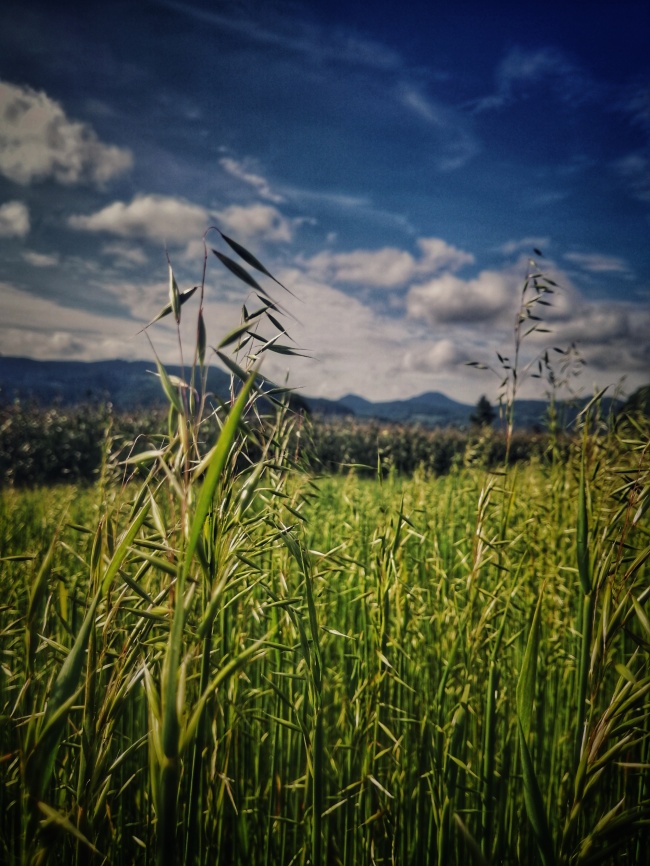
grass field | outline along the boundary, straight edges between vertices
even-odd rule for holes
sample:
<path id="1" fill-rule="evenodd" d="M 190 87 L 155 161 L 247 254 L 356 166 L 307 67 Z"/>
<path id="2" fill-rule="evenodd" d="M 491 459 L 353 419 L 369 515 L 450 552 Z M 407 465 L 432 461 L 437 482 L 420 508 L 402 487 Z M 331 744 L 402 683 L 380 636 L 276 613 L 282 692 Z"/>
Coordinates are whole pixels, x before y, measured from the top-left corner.
<path id="1" fill-rule="evenodd" d="M 498 863 L 643 863 L 650 841 L 650 693 L 648 599 L 648 453 L 641 431 L 630 429 L 625 438 L 589 437 L 568 462 L 520 467 L 506 476 L 462 469 L 443 477 L 387 478 L 286 476 L 277 453 L 257 471 L 255 495 L 229 485 L 217 496 L 179 599 L 183 545 L 181 499 L 166 487 L 121 486 L 108 478 L 93 488 L 61 488 L 2 493 L 0 643 L 2 653 L 0 831 L 3 863 L 175 863 L 227 864 Z"/>

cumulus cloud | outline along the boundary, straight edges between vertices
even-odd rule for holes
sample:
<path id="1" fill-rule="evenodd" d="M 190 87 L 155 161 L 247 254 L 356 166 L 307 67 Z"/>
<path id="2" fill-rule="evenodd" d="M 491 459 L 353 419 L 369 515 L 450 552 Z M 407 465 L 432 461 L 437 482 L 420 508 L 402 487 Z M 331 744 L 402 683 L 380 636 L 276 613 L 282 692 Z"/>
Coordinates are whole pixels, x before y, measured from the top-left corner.
<path id="1" fill-rule="evenodd" d="M 289 324 L 288 329 L 293 339 L 313 357 L 287 360 L 282 357 L 265 359 L 264 368 L 273 379 L 281 380 L 286 369 L 292 370 L 291 381 L 292 386 L 303 386 L 306 395 L 336 397 L 351 392 L 363 394 L 371 399 L 403 396 L 404 383 L 399 374 L 404 354 L 412 345 L 413 327 L 401 318 L 384 316 L 361 301 L 346 294 L 339 289 L 296 270 L 286 270 L 278 275 L 283 283 L 299 296 L 300 301 L 288 296 L 282 301 L 298 320 Z"/>
<path id="2" fill-rule="evenodd" d="M 137 238 L 164 243 L 181 245 L 203 234 L 209 223 L 208 212 L 203 208 L 178 198 L 155 195 L 138 194 L 129 204 L 118 200 L 92 215 L 72 215 L 67 222 L 72 228 L 83 231 L 107 233 L 126 238 Z"/>
<path id="3" fill-rule="evenodd" d="M 412 286 L 406 297 L 407 315 L 427 330 L 430 336 L 429 345 L 424 347 L 421 341 L 415 341 L 405 360 L 407 370 L 445 373 L 469 359 L 496 365 L 496 352 L 507 356 L 512 354 L 514 315 L 519 303 L 525 261 L 523 257 L 518 263 L 502 271 L 483 271 L 473 278 L 464 280 L 453 274 L 444 274 L 423 284 Z M 562 286 L 546 298 L 552 305 L 535 311 L 544 318 L 540 324 L 550 332 L 532 332 L 522 343 L 520 355 L 520 371 L 549 345 L 566 348 L 575 343 L 586 364 L 585 380 L 589 376 L 600 385 L 613 384 L 626 375 L 631 388 L 645 381 L 650 357 L 650 308 L 644 305 L 610 299 L 594 301 L 587 299 L 563 270 L 553 269 L 553 279 Z M 595 254 L 583 264 L 607 270 L 625 266 L 624 262 L 604 260 Z M 524 379 L 524 396 L 542 396 L 532 381 Z"/>
<path id="4" fill-rule="evenodd" d="M 425 283 L 412 286 L 408 293 L 406 302 L 408 315 L 414 319 L 428 322 L 434 325 L 445 323 L 489 322 L 498 318 L 506 311 L 515 308 L 517 286 L 520 281 L 514 273 L 509 271 L 501 272 L 486 270 L 473 279 L 463 280 L 452 274 L 446 273 Z"/>
<path id="5" fill-rule="evenodd" d="M 449 244 L 438 238 L 420 238 L 417 243 L 421 254 L 417 258 L 407 251 L 392 247 L 387 247 L 377 250 L 357 250 L 346 253 L 336 253 L 325 251 L 316 255 L 305 262 L 309 273 L 316 278 L 330 280 L 336 283 L 346 283 L 381 288 L 392 288 L 404 285 L 424 275 L 429 275 L 445 270 L 454 271 L 474 262 L 474 256 Z"/>
<path id="6" fill-rule="evenodd" d="M 51 99 L 43 92 L 29 87 L 0 82 L 0 173 L 12 181 L 23 185 L 50 178 L 67 185 L 86 183 L 102 186 L 131 167 L 133 160 L 130 150 L 102 143 L 93 128 L 82 122 L 70 120 L 59 103 Z"/>
<path id="7" fill-rule="evenodd" d="M 176 246 L 187 245 L 193 253 L 199 250 L 200 240 L 211 223 L 211 212 L 199 205 L 193 204 L 183 199 L 152 194 L 139 194 L 130 202 L 116 201 L 96 213 L 88 215 L 72 215 L 68 220 L 68 225 L 76 230 L 117 235 L 123 238 L 147 240 Z M 254 204 L 247 206 L 233 205 L 212 214 L 221 228 L 241 239 L 255 238 L 275 242 L 287 242 L 293 239 L 294 222 L 287 219 L 272 205 Z M 131 260 L 138 254 L 131 251 Z"/>
<path id="8" fill-rule="evenodd" d="M 273 192 L 269 184 L 265 178 L 247 168 L 246 164 L 229 157 L 220 158 L 220 164 L 227 173 L 254 188 L 261 198 L 277 203 L 284 201 L 282 196 Z"/>
<path id="9" fill-rule="evenodd" d="M 30 227 L 30 219 L 28 207 L 23 202 L 17 201 L 10 201 L 0 205 L 0 238 L 19 237 L 24 237 L 29 233 Z"/>
<path id="10" fill-rule="evenodd" d="M 247 206 L 232 205 L 217 213 L 220 225 L 240 238 L 257 238 L 269 241 L 280 242 L 288 242 L 292 240 L 294 232 L 294 223 L 286 218 L 272 205 L 255 204 Z"/>
<path id="11" fill-rule="evenodd" d="M 466 350 L 458 342 L 447 338 L 434 340 L 430 345 L 422 345 L 410 350 L 405 354 L 402 365 L 405 372 L 438 373 L 455 371 L 462 364 L 471 359 Z"/>

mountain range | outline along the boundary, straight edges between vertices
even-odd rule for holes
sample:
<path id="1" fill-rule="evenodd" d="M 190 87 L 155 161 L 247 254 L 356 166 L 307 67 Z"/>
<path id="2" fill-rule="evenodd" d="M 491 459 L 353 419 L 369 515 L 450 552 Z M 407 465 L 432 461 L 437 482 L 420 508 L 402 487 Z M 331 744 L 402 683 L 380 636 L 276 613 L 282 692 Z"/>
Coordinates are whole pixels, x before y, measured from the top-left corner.
<path id="1" fill-rule="evenodd" d="M 155 363 L 146 361 L 107 360 L 94 362 L 38 360 L 0 355 L 0 404 L 18 400 L 44 406 L 110 402 L 117 411 L 125 411 L 164 405 L 166 399 L 156 373 Z M 408 399 L 374 402 L 351 393 L 337 400 L 296 396 L 296 402 L 312 413 L 326 418 L 351 416 L 360 419 L 373 419 L 393 423 L 418 423 L 429 426 L 468 426 L 474 406 L 456 401 L 437 391 L 430 391 Z M 543 425 L 548 405 L 545 400 L 521 400 L 516 403 L 515 415 L 518 427 L 537 427 Z M 213 365 L 209 370 L 208 390 L 224 398 L 229 393 L 230 375 Z M 565 423 L 569 423 L 586 401 L 576 407 L 565 407 Z M 180 367 L 168 366 L 166 371 L 171 375 L 182 376 Z M 605 401 L 605 412 L 609 407 L 609 401 Z"/>

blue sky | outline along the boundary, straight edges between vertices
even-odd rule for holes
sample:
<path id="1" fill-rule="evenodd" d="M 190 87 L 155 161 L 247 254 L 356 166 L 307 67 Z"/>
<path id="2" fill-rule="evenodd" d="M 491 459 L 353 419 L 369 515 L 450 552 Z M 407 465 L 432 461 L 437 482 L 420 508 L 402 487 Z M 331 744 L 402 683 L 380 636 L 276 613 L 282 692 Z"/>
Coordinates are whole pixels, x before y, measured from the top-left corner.
<path id="1" fill-rule="evenodd" d="M 167 301 L 167 253 L 183 290 L 201 281 L 204 230 L 214 224 L 249 248 L 298 296 L 285 295 L 290 335 L 312 358 L 268 357 L 264 371 L 315 396 L 337 397 L 353 391 L 370 399 L 407 397 L 433 389 L 470 403 L 483 393 L 496 400 L 499 380 L 465 366 L 469 359 L 491 364 L 498 352 L 509 354 L 518 297 L 534 247 L 545 253 L 537 261 L 560 286 L 546 315 L 551 334 L 530 335 L 524 357 L 575 342 L 586 364 L 578 385 L 586 393 L 609 384 L 629 392 L 650 379 L 650 9 L 645 2 L 540 3 L 416 2 L 242 2 L 156 0 L 74 3 L 6 0 L 0 30 L 0 352 L 42 358 L 152 358 L 152 350 L 140 329 Z M 212 343 L 237 324 L 246 293 L 211 256 L 206 279 L 206 318 Z M 150 331 L 157 352 L 169 364 L 179 359 L 174 329 L 161 324 Z M 184 310 L 184 339 L 191 345 L 196 313 L 190 302 Z M 529 379 L 521 393 L 542 397 L 544 385 Z M 213 232 L 207 243 L 226 251 Z"/>

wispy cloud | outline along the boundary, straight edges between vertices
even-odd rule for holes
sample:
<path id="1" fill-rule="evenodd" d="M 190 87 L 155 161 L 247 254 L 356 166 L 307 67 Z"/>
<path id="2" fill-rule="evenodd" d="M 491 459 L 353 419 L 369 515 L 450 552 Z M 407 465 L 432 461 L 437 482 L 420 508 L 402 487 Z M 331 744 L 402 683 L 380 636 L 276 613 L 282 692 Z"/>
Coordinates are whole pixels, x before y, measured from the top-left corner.
<path id="1" fill-rule="evenodd" d="M 591 273 L 611 273 L 630 274 L 630 269 L 628 264 L 623 258 L 595 253 L 568 252 L 564 255 L 564 259 Z"/>
<path id="2" fill-rule="evenodd" d="M 515 253 L 525 252 L 529 254 L 534 254 L 533 252 L 536 248 L 543 253 L 549 249 L 551 242 L 549 236 L 531 236 L 516 240 L 510 240 L 496 249 L 505 255 L 509 256 Z"/>
<path id="3" fill-rule="evenodd" d="M 413 116 L 435 130 L 440 137 L 437 148 L 439 152 L 437 160 L 438 167 L 445 172 L 461 168 L 480 152 L 480 143 L 469 127 L 466 119 L 449 106 L 433 99 L 421 85 L 404 76 L 394 87 L 398 103 Z"/>
<path id="4" fill-rule="evenodd" d="M 622 102 L 622 107 L 630 117 L 635 124 L 642 129 L 650 136 L 650 83 L 646 82 L 632 88 L 628 95 Z"/>
<path id="5" fill-rule="evenodd" d="M 242 162 L 230 157 L 223 157 L 219 162 L 223 169 L 230 175 L 240 180 L 254 189 L 261 198 L 276 203 L 280 203 L 284 201 L 284 196 L 274 192 L 266 179 L 262 176 L 248 167 L 246 162 Z"/>
<path id="6" fill-rule="evenodd" d="M 45 268 L 55 267 L 59 265 L 60 261 L 60 255 L 57 253 L 43 253 L 32 250 L 25 250 L 22 255 L 23 258 L 26 262 L 34 267 Z"/>
<path id="7" fill-rule="evenodd" d="M 629 154 L 614 162 L 614 169 L 623 180 L 632 195 L 641 202 L 650 202 L 650 154 L 640 151 Z"/>
<path id="8" fill-rule="evenodd" d="M 0 205 L 0 238 L 24 237 L 30 232 L 30 220 L 29 209 L 23 202 L 17 201 L 10 201 Z"/>
<path id="9" fill-rule="evenodd" d="M 116 242 L 102 244 L 101 254 L 111 258 L 115 264 L 131 268 L 146 265 L 148 262 L 148 258 L 145 252 L 141 247 L 126 243 Z"/>
<path id="10" fill-rule="evenodd" d="M 534 88 L 544 86 L 550 89 L 558 100 L 571 104 L 582 103 L 592 98 L 597 86 L 577 64 L 558 48 L 549 46 L 535 50 L 529 50 L 519 47 L 512 48 L 501 62 L 496 73 L 496 88 L 494 92 L 473 104 L 474 111 L 479 112 L 501 109 L 520 99 L 525 99 L 531 96 Z"/>
<path id="11" fill-rule="evenodd" d="M 23 185 L 50 178 L 67 185 L 87 183 L 101 186 L 131 168 L 133 160 L 130 150 L 102 143 L 93 129 L 87 124 L 69 119 L 61 105 L 42 92 L 29 87 L 0 82 L 0 173 L 12 181 Z"/>
<path id="12" fill-rule="evenodd" d="M 344 28 L 326 30 L 296 14 L 296 9 L 290 9 L 287 15 L 279 15 L 276 7 L 271 14 L 254 19 L 231 6 L 227 15 L 176 0 L 155 0 L 159 5 L 202 22 L 239 35 L 260 45 L 281 48 L 285 51 L 300 54 L 314 64 L 331 61 L 376 69 L 392 69 L 401 64 L 400 56 L 383 44 Z"/>

